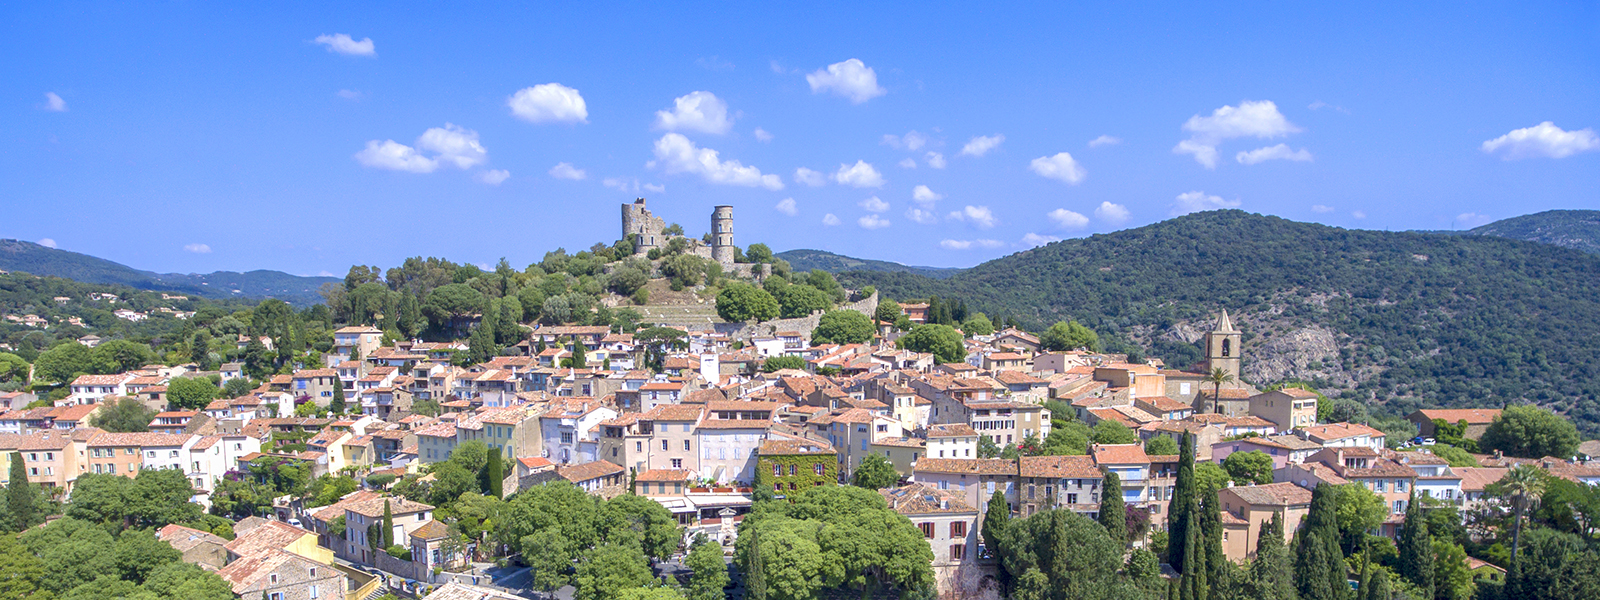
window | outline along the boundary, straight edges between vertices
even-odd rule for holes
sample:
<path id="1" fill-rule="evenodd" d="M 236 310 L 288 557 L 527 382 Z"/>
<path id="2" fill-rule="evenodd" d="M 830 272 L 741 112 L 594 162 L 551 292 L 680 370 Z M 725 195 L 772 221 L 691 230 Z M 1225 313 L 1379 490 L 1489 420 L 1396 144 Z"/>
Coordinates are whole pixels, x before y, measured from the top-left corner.
<path id="1" fill-rule="evenodd" d="M 822 464 L 818 463 L 813 465 L 813 469 L 815 474 L 821 476 L 819 475 L 824 475 L 825 469 Z"/>
<path id="2" fill-rule="evenodd" d="M 642 441 L 636 441 L 636 452 L 642 452 Z"/>
<path id="3" fill-rule="evenodd" d="M 313 599 L 317 599 L 319 596 L 319 591 L 317 585 L 310 585 L 309 588 L 309 598 Z M 314 568 L 313 570 L 313 578 L 314 576 Z"/>
<path id="4" fill-rule="evenodd" d="M 270 584 L 278 584 L 278 575 L 275 573 L 269 575 Z"/>
<path id="5" fill-rule="evenodd" d="M 797 465 L 790 464 L 788 472 L 789 476 L 793 476 L 797 474 Z"/>
<path id="6" fill-rule="evenodd" d="M 959 561 L 964 560 L 965 554 L 965 544 L 952 544 L 950 547 L 950 560 L 955 561 Z"/>
<path id="7" fill-rule="evenodd" d="M 676 469 L 682 469 L 682 459 L 678 458 L 674 458 L 670 460 L 671 464 L 671 468 Z"/>
<path id="8" fill-rule="evenodd" d="M 683 440 L 683 450 L 687 452 L 691 450 L 691 444 L 690 440 Z"/>
<path id="9" fill-rule="evenodd" d="M 773 464 L 773 476 L 783 476 L 783 466 L 779 464 Z"/>
<path id="10" fill-rule="evenodd" d="M 661 443 L 662 451 L 667 451 L 670 449 L 668 440 L 662 440 Z"/>
<path id="11" fill-rule="evenodd" d="M 925 538 L 933 538 L 935 534 L 934 531 L 934 523 L 920 523 L 918 526 Z"/>
<path id="12" fill-rule="evenodd" d="M 783 483 L 779 482 L 774 484 L 774 491 L 780 492 L 783 491 Z"/>
<path id="13" fill-rule="evenodd" d="M 950 522 L 950 536 L 953 538 L 965 538 L 967 531 L 967 525 L 965 521 Z"/>

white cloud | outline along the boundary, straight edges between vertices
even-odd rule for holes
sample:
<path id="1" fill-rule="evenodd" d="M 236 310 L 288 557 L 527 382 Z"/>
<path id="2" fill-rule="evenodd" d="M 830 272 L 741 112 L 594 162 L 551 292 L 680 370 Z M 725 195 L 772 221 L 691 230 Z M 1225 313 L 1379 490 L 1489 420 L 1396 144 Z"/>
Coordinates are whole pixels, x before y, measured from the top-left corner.
<path id="1" fill-rule="evenodd" d="M 1197 162 L 1209 169 L 1214 169 L 1218 160 L 1217 146 L 1225 140 L 1246 137 L 1268 139 L 1286 136 L 1301 130 L 1290 122 L 1278 110 L 1272 101 L 1243 101 L 1237 107 L 1226 105 L 1213 111 L 1210 117 L 1195 115 L 1185 122 L 1182 129 L 1191 133 L 1191 137 L 1180 142 L 1172 151 L 1181 154 L 1193 154 Z"/>
<path id="2" fill-rule="evenodd" d="M 637 190 L 638 186 L 637 181 L 624 178 L 614 178 L 606 178 L 602 180 L 602 185 L 611 188 L 621 191 L 629 191 L 631 189 Z"/>
<path id="3" fill-rule="evenodd" d="M 1047 217 L 1056 223 L 1059 227 L 1075 229 L 1082 228 L 1089 224 L 1089 219 L 1085 216 L 1076 212 L 1062 208 L 1058 208 L 1047 213 Z"/>
<path id="4" fill-rule="evenodd" d="M 1313 160 L 1311 153 L 1304 149 L 1293 150 L 1286 144 L 1281 143 L 1273 146 L 1260 148 L 1246 152 L 1241 150 L 1236 156 L 1236 161 L 1242 164 L 1251 165 L 1270 160 L 1284 160 L 1300 162 L 1309 162 Z"/>
<path id="5" fill-rule="evenodd" d="M 817 187 L 825 185 L 827 181 L 827 176 L 823 173 L 806 168 L 802 167 L 796 169 L 794 177 L 795 182 L 813 187 Z"/>
<path id="6" fill-rule="evenodd" d="M 988 206 L 979 206 L 967 205 L 963 209 L 951 212 L 948 216 L 949 219 L 968 222 L 980 228 L 991 228 L 997 224 L 998 220 Z"/>
<path id="7" fill-rule="evenodd" d="M 516 92 L 506 101 L 515 117 L 532 123 L 555 122 L 587 122 L 587 114 L 586 103 L 578 90 L 555 83 L 546 83 L 522 89 Z"/>
<path id="8" fill-rule="evenodd" d="M 361 56 L 375 56 L 375 46 L 370 37 L 357 41 L 347 34 L 339 33 L 332 35 L 321 35 L 314 39 L 315 43 L 324 45 L 328 51 L 346 55 Z"/>
<path id="9" fill-rule="evenodd" d="M 872 196 L 859 202 L 858 205 L 869 212 L 880 213 L 890 210 L 890 205 L 876 196 Z"/>
<path id="10" fill-rule="evenodd" d="M 987 239 L 967 240 L 961 240 L 947 239 L 940 242 L 942 248 L 954 250 L 966 250 L 974 247 L 993 248 L 1004 246 L 1004 243 L 996 240 Z"/>
<path id="11" fill-rule="evenodd" d="M 339 97 L 346 100 L 355 101 L 361 100 L 364 96 L 362 92 L 346 89 L 341 89 L 335 94 Z"/>
<path id="12" fill-rule="evenodd" d="M 50 238 L 45 238 L 38 240 L 38 244 L 45 247 L 54 249 L 58 247 L 57 243 L 54 239 Z"/>
<path id="13" fill-rule="evenodd" d="M 476 177 L 480 182 L 490 185 L 498 185 L 510 177 L 509 171 L 502 169 L 490 169 L 477 174 Z"/>
<path id="14" fill-rule="evenodd" d="M 944 198 L 944 196 L 933 191 L 927 185 L 918 185 L 914 187 L 912 194 L 913 200 L 925 206 L 929 206 L 933 203 Z"/>
<path id="15" fill-rule="evenodd" d="M 1351 213 L 1352 217 L 1353 217 L 1359 220 L 1364 219 L 1368 216 L 1364 211 L 1356 210 Z"/>
<path id="16" fill-rule="evenodd" d="M 1238 200 L 1227 200 L 1215 195 L 1208 195 L 1201 191 L 1191 191 L 1178 195 L 1169 212 L 1170 216 L 1179 216 L 1196 212 L 1226 208 L 1236 208 L 1242 203 Z"/>
<path id="17" fill-rule="evenodd" d="M 1454 221 L 1455 226 L 1462 228 L 1473 228 L 1493 222 L 1493 218 L 1488 216 L 1470 212 L 1466 212 L 1457 216 Z"/>
<path id="18" fill-rule="evenodd" d="M 641 187 L 647 191 L 654 193 L 665 193 L 666 189 L 665 185 L 659 184 L 645 184 Z"/>
<path id="19" fill-rule="evenodd" d="M 1322 214 L 1329 213 L 1335 210 L 1334 208 L 1329 206 L 1317 204 L 1312 206 L 1311 209 L 1313 212 Z"/>
<path id="20" fill-rule="evenodd" d="M 428 173 L 437 169 L 439 162 L 422 155 L 413 148 L 391 140 L 382 141 L 372 140 L 366 143 L 365 149 L 355 154 L 354 158 L 362 165 L 373 168 L 421 173 Z"/>
<path id="21" fill-rule="evenodd" d="M 1004 135 L 996 134 L 993 136 L 977 136 L 968 141 L 963 147 L 960 154 L 969 156 L 980 157 L 1002 144 L 1005 138 Z"/>
<path id="22" fill-rule="evenodd" d="M 785 198 L 777 203 L 775 207 L 777 211 L 789 216 L 794 216 L 798 214 L 796 202 L 793 198 Z"/>
<path id="23" fill-rule="evenodd" d="M 659 165 L 668 173 L 690 173 L 699 175 L 710 183 L 751 187 L 763 187 L 770 190 L 780 190 L 785 187 L 777 174 L 763 174 L 756 166 L 746 166 L 736 160 L 721 161 L 718 157 L 718 152 L 708 148 L 698 148 L 689 139 L 678 133 L 668 133 L 654 143 L 655 160 L 646 165 L 652 167 Z"/>
<path id="24" fill-rule="evenodd" d="M 823 224 L 827 226 L 836 226 L 840 224 L 840 219 L 832 213 L 827 213 L 829 214 L 825 214 L 822 220 Z"/>
<path id="25" fill-rule="evenodd" d="M 770 133 L 761 128 L 756 128 L 753 133 L 754 137 L 759 141 L 764 142 L 769 142 L 774 139 L 774 136 Z"/>
<path id="26" fill-rule="evenodd" d="M 717 71 L 730 71 L 735 69 L 735 65 L 730 61 L 723 59 L 715 55 L 708 57 L 700 57 L 694 62 L 699 66 L 708 70 Z"/>
<path id="27" fill-rule="evenodd" d="M 1311 103 L 1307 108 L 1314 111 L 1324 109 L 1329 109 L 1346 114 L 1350 114 L 1350 111 L 1342 106 L 1332 105 L 1319 100 Z"/>
<path id="28" fill-rule="evenodd" d="M 201 243 L 193 243 L 183 246 L 183 249 L 188 252 L 202 254 L 211 253 L 212 251 L 209 245 Z"/>
<path id="29" fill-rule="evenodd" d="M 416 142 L 416 146 L 419 150 L 430 151 L 437 154 L 434 159 L 464 169 L 486 162 L 488 153 L 479 141 L 477 132 L 447 123 L 444 128 L 429 128 Z"/>
<path id="30" fill-rule="evenodd" d="M 654 128 L 669 131 L 695 131 L 712 134 L 725 134 L 733 125 L 728 116 L 727 104 L 709 91 L 695 91 L 684 96 L 675 98 L 673 109 L 657 111 Z"/>
<path id="31" fill-rule="evenodd" d="M 872 98 L 884 95 L 887 91 L 878 86 L 875 71 L 858 59 L 853 58 L 842 62 L 833 64 L 805 76 L 814 94 L 829 91 L 835 94 L 849 99 L 856 104 L 864 103 Z"/>
<path id="32" fill-rule="evenodd" d="M 1119 224 L 1127 221 L 1130 216 L 1129 210 L 1123 205 L 1113 203 L 1105 200 L 1101 205 L 1094 210 L 1094 216 L 1102 221 L 1114 224 Z"/>
<path id="33" fill-rule="evenodd" d="M 43 110 L 54 112 L 66 112 L 68 108 L 63 98 L 54 92 L 47 92 L 45 95 L 46 99 L 46 103 L 42 106 Z"/>
<path id="34" fill-rule="evenodd" d="M 1087 143 L 1092 148 L 1108 145 L 1118 145 L 1123 141 L 1119 138 L 1108 135 L 1101 135 Z"/>
<path id="35" fill-rule="evenodd" d="M 560 162 L 549 170 L 548 174 L 558 179 L 579 180 L 587 179 L 587 174 L 585 170 L 576 168 L 570 163 L 564 162 Z"/>
<path id="36" fill-rule="evenodd" d="M 1059 241 L 1061 238 L 1054 236 L 1044 235 L 1033 233 L 1028 233 L 1023 236 L 1021 241 L 1023 245 L 1031 247 L 1041 246 L 1052 242 Z"/>
<path id="37" fill-rule="evenodd" d="M 1053 156 L 1041 157 L 1031 160 L 1029 168 L 1035 173 L 1043 177 L 1054 179 L 1070 184 L 1075 185 L 1082 181 L 1086 176 L 1086 171 L 1068 152 L 1061 152 Z"/>
<path id="38" fill-rule="evenodd" d="M 917 164 L 914 159 L 909 157 L 903 159 L 897 163 L 899 167 L 909 169 L 913 169 L 917 168 Z"/>
<path id="39" fill-rule="evenodd" d="M 946 166 L 946 162 L 945 158 L 941 153 L 929 151 L 925 156 L 925 160 L 930 167 L 936 169 L 944 169 Z"/>
<path id="40" fill-rule="evenodd" d="M 869 214 L 858 219 L 858 224 L 863 228 L 871 230 L 879 229 L 889 227 L 891 223 L 876 214 Z"/>
<path id="41" fill-rule="evenodd" d="M 1539 157 L 1560 158 L 1600 148 L 1600 138 L 1592 128 L 1572 131 L 1562 130 L 1549 120 L 1534 126 L 1514 130 L 1502 136 L 1482 143 L 1481 150 L 1486 153 L 1501 153 L 1502 160 L 1510 160 Z"/>
<path id="42" fill-rule="evenodd" d="M 929 210 L 925 210 L 920 208 L 912 207 L 907 210 L 906 217 L 914 222 L 925 225 L 929 224 L 933 224 L 937 222 L 937 216 Z"/>
<path id="43" fill-rule="evenodd" d="M 925 146 L 928 141 L 927 136 L 916 131 L 912 130 L 902 136 L 898 136 L 891 134 L 885 134 L 882 138 L 882 143 L 897 149 L 903 149 L 915 152 Z"/>
<path id="44" fill-rule="evenodd" d="M 880 172 L 874 168 L 871 164 L 859 159 L 854 165 L 842 164 L 837 172 L 832 176 L 833 180 L 840 184 L 858 188 L 871 187 L 875 188 L 882 187 L 885 181 Z"/>

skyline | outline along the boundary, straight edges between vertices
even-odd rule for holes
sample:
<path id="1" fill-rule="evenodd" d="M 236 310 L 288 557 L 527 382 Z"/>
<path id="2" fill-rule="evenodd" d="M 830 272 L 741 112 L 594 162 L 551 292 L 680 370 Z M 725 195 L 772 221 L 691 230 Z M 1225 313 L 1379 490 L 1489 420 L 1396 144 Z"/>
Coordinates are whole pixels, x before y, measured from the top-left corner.
<path id="1" fill-rule="evenodd" d="M 0 155 L 0 176 L 10 182 L 2 236 L 37 241 L 158 272 L 271 269 L 300 274 L 341 273 L 353 263 L 392 266 L 415 254 L 490 265 L 503 255 L 520 268 L 559 246 L 574 251 L 617 237 L 617 206 L 642 195 L 655 213 L 698 236 L 714 204 L 735 206 L 736 244 L 766 243 L 776 250 L 811 248 L 914 265 L 966 267 L 1046 241 L 1141 226 L 1197 209 L 1230 208 L 1361 229 L 1462 229 L 1543 209 L 1600 208 L 1600 141 L 1594 132 L 1600 56 L 1594 7 L 1427 8 L 1399 7 L 1169 9 L 1130 15 L 1047 5 L 961 13 L 937 8 L 910 15 L 865 6 L 840 20 L 833 10 L 786 7 L 701 13 L 576 7 L 503 14 L 494 9 L 375 11 L 290 8 L 180 11 L 169 7 L 7 7 L 5 48 L 20 59 L 0 67 L 9 92 L 3 119 L 14 143 Z"/>

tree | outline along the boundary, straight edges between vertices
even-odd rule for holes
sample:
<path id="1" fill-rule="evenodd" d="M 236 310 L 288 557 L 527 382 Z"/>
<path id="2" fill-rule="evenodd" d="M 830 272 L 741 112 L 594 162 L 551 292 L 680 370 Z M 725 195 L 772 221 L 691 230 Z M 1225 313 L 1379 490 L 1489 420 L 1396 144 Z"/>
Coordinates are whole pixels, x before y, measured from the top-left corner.
<path id="1" fill-rule="evenodd" d="M 1014 597 L 1036 600 L 1100 599 L 1127 598 L 1140 594 L 1119 578 L 1117 573 L 1122 564 L 1124 546 L 1111 539 L 1092 519 L 1066 510 L 1046 510 L 1012 523 L 1006 529 L 1002 562 L 1014 579 Z"/>
<path id="2" fill-rule="evenodd" d="M 1360 483 L 1348 483 L 1342 485 L 1332 486 L 1328 493 L 1335 507 L 1336 523 L 1340 545 L 1343 553 L 1352 553 L 1356 551 L 1368 532 L 1379 527 L 1390 512 L 1385 500 Z"/>
<path id="3" fill-rule="evenodd" d="M 9 526 L 12 531 L 23 531 L 43 521 L 44 513 L 43 501 L 39 489 L 28 480 L 21 452 L 13 452 L 9 461 L 9 478 L 7 488 L 7 510 L 9 517 Z"/>
<path id="4" fill-rule="evenodd" d="M 645 557 L 638 547 L 615 544 L 607 544 L 592 551 L 587 558 L 578 564 L 573 582 L 576 588 L 575 600 L 607 600 L 618 597 L 621 592 L 626 589 L 644 587 L 652 581 L 652 574 Z"/>
<path id="5" fill-rule="evenodd" d="M 789 369 L 804 370 L 807 365 L 806 360 L 800 356 L 788 355 L 770 357 L 764 361 L 762 365 L 763 372 L 771 373 L 780 370 Z"/>
<path id="6" fill-rule="evenodd" d="M 1467 554 L 1461 545 L 1437 539 L 1431 541 L 1432 562 L 1434 570 L 1430 577 L 1435 599 L 1440 600 L 1471 600 L 1474 596 L 1475 586 L 1472 572 L 1466 566 Z"/>
<path id="7" fill-rule="evenodd" d="M 103 407 L 96 415 L 91 418 L 91 425 L 109 432 L 123 433 L 142 432 L 148 431 L 148 425 L 158 412 L 147 408 L 135 398 L 125 397 Z"/>
<path id="8" fill-rule="evenodd" d="M 257 386 L 256 382 L 246 377 L 234 377 L 224 383 L 221 390 L 223 398 L 229 399 L 242 397 L 254 390 Z"/>
<path id="9" fill-rule="evenodd" d="M 1161 435 L 1152 438 L 1145 443 L 1145 451 L 1147 455 L 1163 455 L 1167 456 L 1179 454 L 1178 443 L 1168 436 Z"/>
<path id="10" fill-rule="evenodd" d="M 875 328 L 871 320 L 861 313 L 851 310 L 832 310 L 824 313 L 820 318 L 819 323 L 812 334 L 812 344 L 859 344 L 871 340 L 875 333 Z"/>
<path id="11" fill-rule="evenodd" d="M 1293 600 L 1295 596 L 1293 562 L 1285 545 L 1284 528 L 1281 515 L 1274 515 L 1273 519 L 1263 526 L 1258 537 L 1256 558 L 1251 563 L 1246 596 L 1252 600 Z"/>
<path id="12" fill-rule="evenodd" d="M 46 578 L 46 569 L 44 563 L 36 556 L 18 543 L 16 536 L 10 535 L 0 535 L 0 600 L 23 600 L 37 598 L 45 599 L 50 598 L 49 592 L 40 589 L 41 582 Z"/>
<path id="13" fill-rule="evenodd" d="M 167 394 L 169 405 L 175 409 L 188 410 L 202 410 L 212 401 L 216 399 L 220 390 L 208 379 L 202 378 L 189 378 L 179 377 L 169 381 Z"/>
<path id="14" fill-rule="evenodd" d="M 752 285 L 741 283 L 731 283 L 723 288 L 718 294 L 716 300 L 716 307 L 719 317 L 728 322 L 764 321 L 777 318 L 780 309 L 779 302 L 768 292 Z"/>
<path id="15" fill-rule="evenodd" d="M 995 330 L 993 323 L 982 313 L 976 313 L 962 324 L 962 329 L 967 335 L 984 336 L 993 334 Z"/>
<path id="16" fill-rule="evenodd" d="M 571 360 L 573 369 L 582 369 L 587 367 L 586 348 L 585 344 L 575 336 L 571 339 L 573 348 Z"/>
<path id="17" fill-rule="evenodd" d="M 1580 441 L 1576 428 L 1571 422 L 1548 410 L 1533 406 L 1512 406 L 1504 409 L 1487 428 L 1479 441 L 1480 448 L 1487 452 L 1500 451 L 1509 456 L 1527 458 L 1539 458 L 1550 456 L 1561 458 L 1569 458 L 1573 456 Z"/>
<path id="18" fill-rule="evenodd" d="M 500 450 L 492 449 L 488 452 L 486 467 L 483 472 L 485 480 L 484 495 L 497 499 L 503 498 L 504 467 Z"/>
<path id="19" fill-rule="evenodd" d="M 977 446 L 977 453 L 979 458 L 995 458 L 1000 455 L 1001 450 L 991 436 L 980 434 Z"/>
<path id="20" fill-rule="evenodd" d="M 487 299 L 481 292 L 469 285 L 461 283 L 450 283 L 433 289 L 426 297 L 421 308 L 422 313 L 427 317 L 434 328 L 443 330 L 452 325 L 455 320 L 474 314 L 482 314 L 487 306 Z"/>
<path id="21" fill-rule="evenodd" d="M 1125 425 L 1117 421 L 1106 419 L 1096 424 L 1093 429 L 1093 438 L 1095 443 L 1104 445 L 1113 444 L 1137 444 L 1139 440 L 1138 435 Z"/>
<path id="22" fill-rule="evenodd" d="M 90 372 L 92 365 L 90 349 L 77 342 L 70 342 L 57 345 L 40 354 L 34 362 L 34 375 L 37 380 L 53 382 L 69 383 L 79 375 Z"/>
<path id="23" fill-rule="evenodd" d="M 864 457 L 853 474 L 852 481 L 853 485 L 866 489 L 875 490 L 893 487 L 898 483 L 900 476 L 891 463 L 881 455 L 874 454 Z"/>
<path id="24" fill-rule="evenodd" d="M 1002 490 L 998 489 L 991 494 L 983 519 L 981 533 L 983 542 L 988 552 L 994 556 L 999 557 L 1006 541 L 1006 530 L 1011 520 L 1010 509 Z M 1002 561 L 1000 568 L 1000 578 L 1003 591 L 1010 590 L 1011 578 Z"/>
<path id="25" fill-rule="evenodd" d="M 724 589 L 730 580 L 720 544 L 714 544 L 701 535 L 696 538 L 683 564 L 691 570 L 688 600 L 722 600 L 726 597 Z"/>
<path id="26" fill-rule="evenodd" d="M 1434 553 L 1432 537 L 1429 533 L 1427 519 L 1423 516 L 1421 503 L 1417 502 L 1416 494 L 1413 488 L 1397 544 L 1398 548 L 1398 571 L 1402 577 L 1416 587 L 1423 598 L 1434 597 L 1435 582 Z"/>
<path id="27" fill-rule="evenodd" d="M 1219 367 L 1215 367 L 1201 380 L 1205 383 L 1213 384 L 1214 388 L 1214 392 L 1212 398 L 1213 408 L 1213 412 L 1220 414 L 1222 411 L 1220 400 L 1220 390 L 1221 386 L 1234 380 L 1233 375 Z"/>
<path id="28" fill-rule="evenodd" d="M 773 295 L 780 305 L 780 315 L 784 318 L 796 318 L 808 316 L 818 311 L 826 310 L 834 306 L 834 300 L 829 294 L 813 286 L 804 284 L 794 284 L 780 287 Z"/>
<path id="29" fill-rule="evenodd" d="M 333 395 L 329 405 L 329 412 L 336 415 L 341 415 L 345 413 L 347 408 L 346 405 L 342 382 L 336 381 L 334 385 Z"/>
<path id="30" fill-rule="evenodd" d="M 137 369 L 154 361 L 155 357 L 149 346 L 123 339 L 116 339 L 103 342 L 90 351 L 91 370 L 100 374 L 112 374 Z"/>
<path id="31" fill-rule="evenodd" d="M 1264 485 L 1273 483 L 1273 474 L 1274 466 L 1272 458 L 1263 452 L 1257 450 L 1245 452 L 1235 452 L 1228 455 L 1223 461 L 1223 465 L 1236 485 Z"/>
<path id="32" fill-rule="evenodd" d="M 774 254 L 768 245 L 761 243 L 756 243 L 749 245 L 745 251 L 746 259 L 751 263 L 770 263 L 774 258 Z"/>
<path id="33" fill-rule="evenodd" d="M 391 505 L 390 501 L 386 499 L 384 505 L 384 510 L 382 523 L 381 544 L 384 549 L 394 545 L 393 533 L 393 518 Z"/>
<path id="34" fill-rule="evenodd" d="M 1041 346 L 1047 350 L 1056 351 L 1079 350 L 1098 351 L 1099 346 L 1098 335 L 1092 330 L 1074 320 L 1067 322 L 1057 322 L 1050 326 L 1040 337 Z"/>
<path id="35" fill-rule="evenodd" d="M 881 298 L 874 312 L 874 320 L 878 323 L 887 323 L 892 324 L 897 322 L 900 316 L 904 316 L 902 306 L 893 300 L 885 298 Z"/>
<path id="36" fill-rule="evenodd" d="M 1296 544 L 1294 574 L 1300 600 L 1343 600 L 1348 596 L 1347 571 L 1338 542 L 1340 536 L 1334 486 L 1319 484 L 1313 491 L 1313 499 L 1309 510 L 1295 539 Z"/>
<path id="37" fill-rule="evenodd" d="M 530 568 L 531 586 L 544 592 L 547 598 L 555 590 L 567 585 L 570 581 L 566 571 L 571 568 L 574 554 L 572 543 L 555 528 L 541 530 L 520 538 L 520 547 L 524 549 L 524 556 Z"/>
<path id="38" fill-rule="evenodd" d="M 27 361 L 16 354 L 5 352 L 0 352 L 0 383 L 28 383 L 29 365 Z"/>
<path id="39" fill-rule="evenodd" d="M 1098 521 L 1104 528 L 1112 540 L 1125 545 L 1128 541 L 1128 534 L 1126 526 L 1127 513 L 1119 477 L 1115 471 L 1107 471 L 1103 477 L 1103 489 L 1098 514 Z"/>
<path id="40" fill-rule="evenodd" d="M 1189 524 L 1188 519 L 1195 496 L 1194 445 L 1192 433 L 1185 431 L 1179 444 L 1179 463 L 1174 485 L 1173 495 L 1169 505 L 1168 534 L 1169 543 L 1168 562 L 1177 569 L 1189 564 L 1186 556 L 1189 537 Z"/>
<path id="41" fill-rule="evenodd" d="M 1524 514 L 1531 502 L 1540 498 L 1546 489 L 1546 474 L 1540 469 L 1531 465 L 1521 464 L 1511 468 L 1496 485 L 1499 492 L 1510 499 L 1515 509 L 1513 528 L 1512 561 L 1516 562 L 1521 544 L 1521 533 Z"/>
<path id="42" fill-rule="evenodd" d="M 959 363 L 967 357 L 964 338 L 959 332 L 947 325 L 925 324 L 914 327 L 897 341 L 899 348 L 920 352 L 934 354 L 936 361 L 942 363 Z"/>

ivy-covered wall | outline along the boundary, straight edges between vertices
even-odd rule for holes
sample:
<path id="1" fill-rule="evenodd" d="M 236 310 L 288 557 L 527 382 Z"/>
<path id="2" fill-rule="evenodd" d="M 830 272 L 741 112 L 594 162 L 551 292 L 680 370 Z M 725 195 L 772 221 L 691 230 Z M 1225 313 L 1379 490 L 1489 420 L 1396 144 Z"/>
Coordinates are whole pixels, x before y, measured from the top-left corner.
<path id="1" fill-rule="evenodd" d="M 798 454 L 796 455 L 759 455 L 756 471 L 756 486 L 784 495 L 800 493 L 814 486 L 838 484 L 838 460 L 836 454 Z M 783 476 L 773 476 L 774 464 L 782 467 Z M 815 465 L 822 465 L 822 475 L 817 475 Z M 773 484 L 782 484 L 782 490 L 776 490 Z M 788 475 L 792 466 L 795 475 Z"/>

